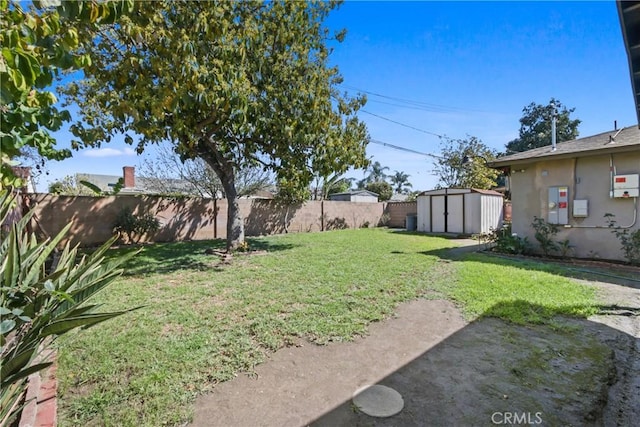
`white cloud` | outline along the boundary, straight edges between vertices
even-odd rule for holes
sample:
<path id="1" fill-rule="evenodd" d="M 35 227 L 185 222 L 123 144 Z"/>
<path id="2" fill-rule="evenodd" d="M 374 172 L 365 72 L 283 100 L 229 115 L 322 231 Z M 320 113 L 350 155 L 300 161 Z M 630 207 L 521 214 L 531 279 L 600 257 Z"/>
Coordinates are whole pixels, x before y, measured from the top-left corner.
<path id="1" fill-rule="evenodd" d="M 131 156 L 136 154 L 134 150 L 128 146 L 123 149 L 106 148 L 94 149 L 90 149 L 83 152 L 82 155 L 88 157 L 99 158 L 108 157 L 127 156 Z"/>

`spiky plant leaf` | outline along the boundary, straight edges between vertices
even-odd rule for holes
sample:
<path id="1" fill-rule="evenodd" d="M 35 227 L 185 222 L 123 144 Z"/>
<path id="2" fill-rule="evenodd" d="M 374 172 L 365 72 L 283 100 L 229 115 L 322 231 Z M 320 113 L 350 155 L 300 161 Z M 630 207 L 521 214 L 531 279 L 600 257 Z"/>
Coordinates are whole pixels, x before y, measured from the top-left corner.
<path id="1" fill-rule="evenodd" d="M 19 399 L 26 386 L 25 379 L 31 374 L 47 367 L 50 363 L 46 361 L 39 361 L 38 354 L 60 335 L 77 328 L 87 328 L 130 311 L 95 313 L 96 304 L 87 304 L 88 300 L 106 287 L 122 274 L 121 265 L 138 252 L 133 252 L 117 257 L 107 257 L 107 252 L 116 239 L 111 239 L 90 255 L 78 258 L 78 250 L 67 242 L 60 253 L 57 249 L 69 230 L 70 224 L 54 237 L 41 242 L 28 228 L 31 212 L 11 226 L 8 232 L 2 234 L 0 242 L 0 302 L 2 321 L 0 326 L 1 362 L 0 420 L 10 420 L 19 408 Z M 8 218 L 11 211 L 16 204 L 14 199 L 5 192 L 0 192 L 0 218 Z M 57 258 L 52 271 L 45 271 L 48 261 Z"/>

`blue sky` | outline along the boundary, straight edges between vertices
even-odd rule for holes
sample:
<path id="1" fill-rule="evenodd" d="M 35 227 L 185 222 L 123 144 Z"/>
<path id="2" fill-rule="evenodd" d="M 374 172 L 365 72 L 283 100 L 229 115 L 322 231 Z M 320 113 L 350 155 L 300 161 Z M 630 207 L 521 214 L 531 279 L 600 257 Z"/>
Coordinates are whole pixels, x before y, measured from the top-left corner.
<path id="1" fill-rule="evenodd" d="M 367 2 L 347 1 L 329 17 L 326 23 L 332 29 L 346 28 L 348 32 L 344 42 L 335 46 L 332 63 L 339 66 L 344 82 L 341 89 L 353 94 L 367 90 L 369 101 L 360 114 L 361 119 L 367 123 L 372 139 L 426 153 L 439 154 L 441 140 L 437 135 L 459 138 L 474 135 L 496 151 L 503 151 L 506 143 L 517 136 L 523 107 L 532 102 L 546 104 L 552 96 L 575 110 L 572 117 L 581 119 L 580 136 L 586 136 L 611 130 L 615 119 L 619 128 L 637 124 L 626 57 L 615 2 Z M 48 182 L 79 172 L 120 175 L 124 165 L 138 166 L 142 160 L 128 145 L 115 141 L 97 149 L 75 152 L 72 159 L 49 163 L 50 175 L 40 179 L 38 190 L 45 191 Z M 432 189 L 438 180 L 432 173 L 432 158 L 369 143 L 367 151 L 368 157 L 391 169 L 408 173 L 415 190 Z M 348 174 L 359 179 L 363 177 L 363 171 L 353 171 Z M 62 146 L 69 135 L 61 131 L 59 140 Z M 391 122 L 400 122 L 417 130 Z"/>

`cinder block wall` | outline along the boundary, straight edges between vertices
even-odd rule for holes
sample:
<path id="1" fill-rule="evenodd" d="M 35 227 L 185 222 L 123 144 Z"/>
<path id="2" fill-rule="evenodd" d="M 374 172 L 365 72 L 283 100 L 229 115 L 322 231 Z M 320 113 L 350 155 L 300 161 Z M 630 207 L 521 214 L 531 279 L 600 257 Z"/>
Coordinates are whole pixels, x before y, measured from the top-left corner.
<path id="1" fill-rule="evenodd" d="M 32 202 L 35 206 L 35 217 L 39 228 L 50 236 L 54 236 L 71 221 L 72 225 L 68 235 L 73 244 L 79 243 L 84 246 L 97 245 L 109 239 L 113 233 L 113 224 L 117 216 L 126 206 L 136 214 L 151 212 L 161 223 L 161 228 L 154 236 L 153 241 L 195 240 L 210 239 L 214 238 L 214 202 L 210 199 L 188 198 L 167 198 L 156 196 L 140 196 L 136 195 L 95 197 L 87 196 L 59 196 L 47 194 L 36 194 Z"/>
<path id="2" fill-rule="evenodd" d="M 140 241 L 175 241 L 226 238 L 227 214 L 227 201 L 196 198 L 126 195 L 100 197 L 82 196 L 59 196 L 48 194 L 33 195 L 37 224 L 48 236 L 55 236 L 68 222 L 72 223 L 68 239 L 74 244 L 89 246 L 100 244 L 112 237 L 112 226 L 117 216 L 126 206 L 136 214 L 151 213 L 161 222 L 161 229 L 152 236 L 145 237 Z M 286 206 L 273 200 L 243 199 L 238 201 L 241 214 L 245 220 L 245 235 L 250 236 L 277 234 L 287 232 L 315 232 L 325 230 L 344 228 L 374 227 L 378 225 L 387 205 L 386 203 L 360 203 L 333 201 L 310 201 L 296 206 Z"/>
<path id="3" fill-rule="evenodd" d="M 411 214 L 416 215 L 417 213 L 417 202 L 413 202 L 391 202 L 387 204 L 387 212 L 389 216 L 389 221 L 388 226 L 395 228 L 406 228 L 406 216 Z"/>

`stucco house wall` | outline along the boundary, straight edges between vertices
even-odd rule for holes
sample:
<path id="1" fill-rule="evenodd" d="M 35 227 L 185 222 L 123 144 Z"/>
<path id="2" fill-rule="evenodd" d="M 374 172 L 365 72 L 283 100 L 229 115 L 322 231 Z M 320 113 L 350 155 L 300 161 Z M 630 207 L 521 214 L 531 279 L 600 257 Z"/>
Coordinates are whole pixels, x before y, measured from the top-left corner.
<path id="1" fill-rule="evenodd" d="M 607 226 L 604 215 L 608 213 L 614 214 L 618 225 L 629 226 L 631 231 L 640 229 L 640 219 L 638 218 L 639 202 L 637 198 L 610 198 L 611 182 L 610 161 L 618 175 L 640 173 L 640 149 L 630 152 L 605 154 L 559 159 L 532 159 L 531 163 L 522 163 L 512 167 L 510 178 L 512 201 L 512 231 L 522 237 L 527 236 L 532 243 L 537 243 L 534 237 L 534 230 L 531 226 L 535 215 L 548 220 L 549 206 L 548 188 L 552 186 L 566 186 L 569 190 L 569 225 L 561 226 L 556 238 L 557 242 L 568 239 L 573 248 L 573 256 L 585 258 L 595 258 L 624 260 L 620 242 Z M 574 200 L 588 200 L 588 216 L 583 218 L 573 216 Z"/>

